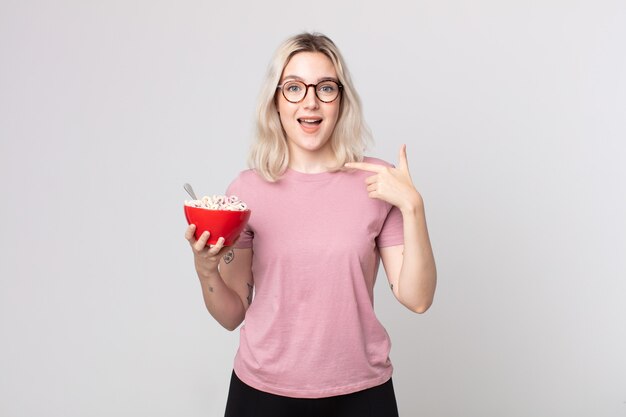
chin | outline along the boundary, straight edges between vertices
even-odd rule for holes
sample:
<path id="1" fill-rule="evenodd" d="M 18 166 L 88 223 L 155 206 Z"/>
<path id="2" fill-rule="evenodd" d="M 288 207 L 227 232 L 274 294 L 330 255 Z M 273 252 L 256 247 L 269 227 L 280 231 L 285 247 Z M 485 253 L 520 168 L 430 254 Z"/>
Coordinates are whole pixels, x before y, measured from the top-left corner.
<path id="1" fill-rule="evenodd" d="M 323 149 L 328 146 L 329 146 L 329 142 L 330 141 L 326 140 L 310 139 L 312 140 L 304 140 L 297 143 L 299 147 L 308 151 L 318 151 Z"/>

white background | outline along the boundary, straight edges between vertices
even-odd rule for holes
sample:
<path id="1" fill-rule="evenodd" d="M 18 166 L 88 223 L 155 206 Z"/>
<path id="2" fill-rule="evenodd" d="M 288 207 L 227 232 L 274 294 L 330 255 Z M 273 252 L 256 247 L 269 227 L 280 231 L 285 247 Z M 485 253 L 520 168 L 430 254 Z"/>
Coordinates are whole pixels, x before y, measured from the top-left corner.
<path id="1" fill-rule="evenodd" d="M 2 199 L 0 222 L 0 415 L 9 417 L 166 416 L 222 416 L 239 333 L 223 330 L 205 310 L 184 232 L 182 183 L 191 182 L 200 194 L 221 193 L 244 164 L 252 134 L 255 103 L 270 56 L 282 39 L 306 29 L 329 34 L 345 55 L 377 143 L 368 154 L 396 162 L 399 145 L 407 143 L 413 179 L 425 200 L 440 280 L 434 306 L 424 315 L 414 315 L 395 301 L 381 275 L 376 290 L 376 309 L 393 340 L 394 379 L 401 415 L 439 417 L 541 417 L 626 416 L 626 163 L 626 48 L 626 4 L 622 1 L 451 1 L 319 2 L 263 1 L 249 3 L 198 1 L 68 1 L 0 0 L 0 166 Z"/>

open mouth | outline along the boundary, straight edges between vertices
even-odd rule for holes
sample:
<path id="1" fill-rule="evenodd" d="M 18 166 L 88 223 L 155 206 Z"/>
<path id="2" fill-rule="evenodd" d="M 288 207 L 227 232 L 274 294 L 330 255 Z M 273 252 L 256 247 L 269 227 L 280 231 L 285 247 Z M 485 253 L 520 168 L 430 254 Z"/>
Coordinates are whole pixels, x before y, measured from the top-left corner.
<path id="1" fill-rule="evenodd" d="M 315 126 L 321 124 L 322 120 L 323 119 L 310 119 L 300 118 L 298 119 L 297 120 L 299 124 L 306 126 Z"/>

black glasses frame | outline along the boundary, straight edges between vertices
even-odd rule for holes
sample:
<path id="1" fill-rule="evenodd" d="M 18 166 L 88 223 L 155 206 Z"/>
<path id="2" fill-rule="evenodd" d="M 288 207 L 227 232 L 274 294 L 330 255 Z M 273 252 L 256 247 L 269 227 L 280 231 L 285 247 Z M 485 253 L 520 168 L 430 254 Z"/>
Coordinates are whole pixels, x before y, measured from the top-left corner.
<path id="1" fill-rule="evenodd" d="M 337 81 L 331 79 L 327 79 L 321 81 L 316 84 L 307 84 L 302 81 L 298 80 L 289 80 L 286 82 L 293 82 L 293 81 L 301 83 L 305 86 L 305 93 L 301 100 L 295 101 L 289 100 L 286 96 L 283 88 L 285 85 L 285 81 L 283 84 L 279 84 L 276 88 L 280 90 L 283 96 L 288 102 L 296 104 L 302 102 L 306 97 L 308 93 L 310 87 L 314 87 L 315 96 L 323 103 L 330 103 L 336 101 L 342 93 L 343 89 L 343 85 Z M 337 84 L 339 90 L 337 96 L 332 100 L 326 101 L 319 97 L 317 87 L 318 85 L 329 81 L 333 82 Z"/>

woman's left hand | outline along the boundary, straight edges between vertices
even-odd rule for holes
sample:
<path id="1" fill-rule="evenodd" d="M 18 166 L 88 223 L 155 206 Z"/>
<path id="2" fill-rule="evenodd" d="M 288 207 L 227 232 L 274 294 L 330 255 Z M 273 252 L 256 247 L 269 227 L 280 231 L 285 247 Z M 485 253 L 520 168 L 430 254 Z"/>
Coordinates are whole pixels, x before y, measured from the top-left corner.
<path id="1" fill-rule="evenodd" d="M 409 171 L 406 150 L 406 145 L 402 145 L 399 154 L 399 162 L 397 168 L 363 162 L 346 163 L 345 167 L 369 171 L 375 174 L 366 178 L 367 189 L 369 197 L 380 199 L 398 207 L 402 211 L 413 211 L 423 204 L 421 196 L 414 186 Z"/>

